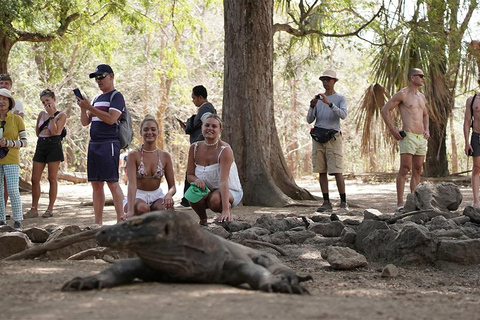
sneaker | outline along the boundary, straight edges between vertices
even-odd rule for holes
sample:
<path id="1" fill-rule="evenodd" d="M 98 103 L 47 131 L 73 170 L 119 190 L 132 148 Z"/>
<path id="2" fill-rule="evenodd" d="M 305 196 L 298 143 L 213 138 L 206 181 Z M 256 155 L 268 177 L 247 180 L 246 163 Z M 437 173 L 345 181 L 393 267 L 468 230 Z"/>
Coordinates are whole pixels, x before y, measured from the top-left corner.
<path id="1" fill-rule="evenodd" d="M 23 229 L 21 221 L 14 221 L 13 228 L 17 230 L 22 231 Z"/>
<path id="2" fill-rule="evenodd" d="M 6 225 L 6 222 L 1 220 L 0 221 L 0 226 Z"/>
<path id="3" fill-rule="evenodd" d="M 340 205 L 340 209 L 350 210 L 349 209 L 347 202 L 341 202 Z"/>
<path id="4" fill-rule="evenodd" d="M 332 205 L 330 201 L 325 201 L 317 210 L 317 212 L 319 212 L 332 211 Z"/>

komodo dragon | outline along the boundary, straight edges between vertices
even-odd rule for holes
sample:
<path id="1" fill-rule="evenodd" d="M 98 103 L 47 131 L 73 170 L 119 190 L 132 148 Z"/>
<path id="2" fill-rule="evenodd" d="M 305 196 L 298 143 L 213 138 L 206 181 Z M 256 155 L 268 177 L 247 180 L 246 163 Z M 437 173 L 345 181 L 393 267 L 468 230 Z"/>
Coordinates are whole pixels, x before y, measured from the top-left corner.
<path id="1" fill-rule="evenodd" d="M 121 260 L 99 274 L 83 278 L 77 277 L 66 283 L 61 290 L 65 291 L 88 290 L 112 287 L 131 282 L 137 278 L 146 281 L 169 282 L 210 283 L 238 286 L 247 283 L 252 289 L 270 292 L 305 294 L 309 292 L 298 283 L 311 280 L 311 276 L 299 277 L 292 269 L 281 263 L 277 257 L 224 239 L 205 230 L 187 213 L 176 211 L 157 211 L 133 218 L 113 226 L 103 227 L 97 235 L 97 243 L 101 246 L 105 246 L 117 249 L 129 249 L 136 253 L 139 258 Z"/>

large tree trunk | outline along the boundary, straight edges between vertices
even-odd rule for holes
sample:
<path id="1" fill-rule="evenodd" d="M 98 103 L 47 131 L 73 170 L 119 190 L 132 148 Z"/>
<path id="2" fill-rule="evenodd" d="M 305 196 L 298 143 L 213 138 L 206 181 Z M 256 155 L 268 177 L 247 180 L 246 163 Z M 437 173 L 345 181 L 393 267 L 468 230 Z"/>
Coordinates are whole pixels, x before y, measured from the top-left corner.
<path id="1" fill-rule="evenodd" d="M 313 199 L 312 195 L 296 185 L 285 161 L 281 148 L 275 124 L 273 102 L 273 0 L 256 1 L 246 0 L 224 0 L 225 24 L 225 71 L 223 109 L 224 130 L 222 135 L 224 139 L 232 145 L 244 191 L 243 203 L 247 205 L 272 206 L 283 206 L 292 202 L 289 197 L 297 199 Z"/>

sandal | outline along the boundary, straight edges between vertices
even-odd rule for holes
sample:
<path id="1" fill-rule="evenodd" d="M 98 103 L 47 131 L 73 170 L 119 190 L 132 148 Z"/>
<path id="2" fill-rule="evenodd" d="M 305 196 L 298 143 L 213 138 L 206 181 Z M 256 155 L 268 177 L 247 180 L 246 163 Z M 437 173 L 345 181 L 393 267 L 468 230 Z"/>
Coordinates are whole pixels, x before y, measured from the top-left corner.
<path id="1" fill-rule="evenodd" d="M 201 219 L 199 223 L 199 225 L 204 226 L 208 226 L 208 224 L 207 219 Z"/>
<path id="2" fill-rule="evenodd" d="M 42 216 L 44 218 L 48 218 L 53 216 L 53 212 L 54 211 L 50 210 L 47 209 Z"/>
<path id="3" fill-rule="evenodd" d="M 30 218 L 34 218 L 39 217 L 38 213 L 33 211 L 30 208 L 30 210 L 26 212 L 23 216 L 24 219 Z"/>

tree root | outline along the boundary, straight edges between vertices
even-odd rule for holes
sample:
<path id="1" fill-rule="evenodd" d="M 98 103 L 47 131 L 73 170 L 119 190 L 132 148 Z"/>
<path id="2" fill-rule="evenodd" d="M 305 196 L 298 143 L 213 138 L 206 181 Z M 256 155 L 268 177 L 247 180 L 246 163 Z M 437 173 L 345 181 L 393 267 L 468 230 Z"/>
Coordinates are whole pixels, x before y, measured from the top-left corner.
<path id="1" fill-rule="evenodd" d="M 45 252 L 55 250 L 66 247 L 72 244 L 80 242 L 94 238 L 100 229 L 91 229 L 93 230 L 88 230 L 75 234 L 63 237 L 29 249 L 23 251 L 5 258 L 2 260 L 11 261 L 26 259 L 32 259 L 39 256 Z"/>
<path id="2" fill-rule="evenodd" d="M 273 244 L 267 242 L 256 240 L 243 240 L 243 243 L 246 244 L 253 244 L 262 245 L 274 249 L 279 252 L 282 256 L 286 256 L 288 255 L 286 251 L 279 247 Z"/>
<path id="3" fill-rule="evenodd" d="M 387 221 L 386 219 L 386 223 L 391 224 L 395 223 L 395 222 L 404 218 L 410 216 L 417 214 L 431 212 L 435 210 L 430 209 L 428 210 L 421 210 L 408 212 L 391 218 L 390 217 Z"/>

